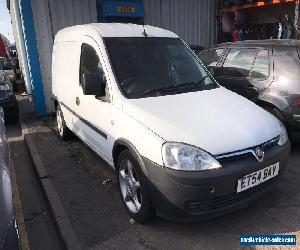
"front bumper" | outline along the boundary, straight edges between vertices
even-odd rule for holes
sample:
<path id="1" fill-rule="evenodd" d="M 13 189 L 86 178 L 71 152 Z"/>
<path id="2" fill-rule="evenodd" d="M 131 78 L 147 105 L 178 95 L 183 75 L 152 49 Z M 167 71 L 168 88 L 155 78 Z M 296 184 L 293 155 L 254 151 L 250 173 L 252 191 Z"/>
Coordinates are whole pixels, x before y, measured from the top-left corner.
<path id="1" fill-rule="evenodd" d="M 144 158 L 145 173 L 149 181 L 151 188 L 152 201 L 158 215 L 168 219 L 180 221 L 188 221 L 206 219 L 218 216 L 247 206 L 250 202 L 268 192 L 275 184 L 282 174 L 287 162 L 290 150 L 290 142 L 281 147 L 277 145 L 265 152 L 265 158 L 263 163 L 259 163 L 254 157 L 250 157 L 231 160 L 221 163 L 223 167 L 216 170 L 199 172 L 177 171 L 160 166 Z M 237 181 L 244 176 L 269 166 L 280 161 L 280 170 L 278 176 L 255 187 L 249 189 L 237 194 Z"/>

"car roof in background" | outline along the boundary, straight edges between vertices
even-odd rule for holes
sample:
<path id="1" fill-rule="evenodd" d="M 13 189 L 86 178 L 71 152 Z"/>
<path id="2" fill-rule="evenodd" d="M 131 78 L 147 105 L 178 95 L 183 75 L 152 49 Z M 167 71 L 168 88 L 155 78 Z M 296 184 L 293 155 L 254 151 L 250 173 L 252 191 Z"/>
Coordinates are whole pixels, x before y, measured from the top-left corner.
<path id="1" fill-rule="evenodd" d="M 196 49 L 194 50 L 201 50 L 205 49 L 205 47 L 198 45 L 189 45 L 189 46 L 192 50 Z"/>
<path id="2" fill-rule="evenodd" d="M 230 42 L 219 44 L 216 45 L 211 47 L 210 49 L 214 48 L 223 47 L 271 47 L 276 46 L 280 47 L 285 46 L 300 46 L 300 40 L 286 39 L 269 39 L 267 40 L 249 40 L 234 42 Z"/>
<path id="3" fill-rule="evenodd" d="M 78 35 L 89 35 L 94 34 L 95 31 L 103 37 L 143 37 L 147 36 L 152 37 L 178 38 L 178 36 L 171 31 L 156 27 L 147 25 L 128 24 L 118 23 L 94 23 L 90 24 L 80 25 L 64 28 L 57 33 L 56 38 L 55 37 L 56 42 L 61 41 L 73 41 L 78 39 Z"/>

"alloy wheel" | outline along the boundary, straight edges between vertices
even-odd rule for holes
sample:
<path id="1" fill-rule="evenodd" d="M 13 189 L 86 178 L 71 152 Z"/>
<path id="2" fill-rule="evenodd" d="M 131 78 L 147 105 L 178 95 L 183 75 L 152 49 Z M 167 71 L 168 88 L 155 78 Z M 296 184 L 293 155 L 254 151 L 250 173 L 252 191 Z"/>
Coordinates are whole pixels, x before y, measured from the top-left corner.
<path id="1" fill-rule="evenodd" d="M 58 131 L 61 136 L 63 135 L 63 122 L 62 115 L 60 110 L 57 110 L 57 125 Z"/>
<path id="2" fill-rule="evenodd" d="M 120 165 L 119 172 L 119 182 L 120 186 L 121 194 L 126 205 L 129 210 L 133 213 L 137 213 L 140 211 L 142 204 L 142 197 L 141 186 L 136 172 L 133 165 L 128 159 L 124 159 L 121 163 Z"/>

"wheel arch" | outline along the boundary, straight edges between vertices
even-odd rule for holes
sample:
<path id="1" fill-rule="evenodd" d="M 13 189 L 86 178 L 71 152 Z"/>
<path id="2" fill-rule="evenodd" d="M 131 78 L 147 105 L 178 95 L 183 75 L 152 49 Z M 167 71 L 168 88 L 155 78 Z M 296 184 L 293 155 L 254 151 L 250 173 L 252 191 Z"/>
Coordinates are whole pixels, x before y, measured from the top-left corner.
<path id="1" fill-rule="evenodd" d="M 280 119 L 282 121 L 286 121 L 286 119 L 281 109 L 277 106 L 271 102 L 263 100 L 259 99 L 261 100 L 259 100 L 255 103 L 262 108 L 267 109 L 265 108 L 269 109 L 267 108 L 274 109 L 276 112 L 276 117 Z"/>
<path id="2" fill-rule="evenodd" d="M 115 170 L 117 169 L 116 167 L 118 158 L 122 151 L 127 150 L 129 150 L 136 159 L 138 162 L 144 174 L 147 176 L 147 171 L 143 160 L 142 157 L 139 152 L 136 148 L 131 142 L 126 139 L 122 138 L 116 140 L 113 146 L 112 152 L 114 167 L 115 165 Z"/>

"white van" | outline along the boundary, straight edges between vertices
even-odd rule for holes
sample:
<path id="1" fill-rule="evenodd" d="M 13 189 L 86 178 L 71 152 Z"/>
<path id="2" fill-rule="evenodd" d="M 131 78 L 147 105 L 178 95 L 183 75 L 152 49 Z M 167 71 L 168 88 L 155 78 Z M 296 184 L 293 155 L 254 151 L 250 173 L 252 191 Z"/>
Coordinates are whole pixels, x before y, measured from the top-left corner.
<path id="1" fill-rule="evenodd" d="M 270 190 L 281 174 L 286 164 L 290 149 L 290 143 L 284 126 L 273 116 L 246 99 L 219 86 L 203 65 L 180 38 L 172 32 L 155 27 L 129 24 L 110 24 L 92 24 L 67 28 L 59 32 L 56 37 L 53 52 L 53 84 L 54 104 L 57 111 L 57 122 L 60 139 L 67 139 L 72 131 L 116 171 L 122 199 L 131 217 L 140 222 L 153 218 L 154 214 L 170 219 L 185 220 L 208 218 L 246 206 L 251 201 Z"/>

